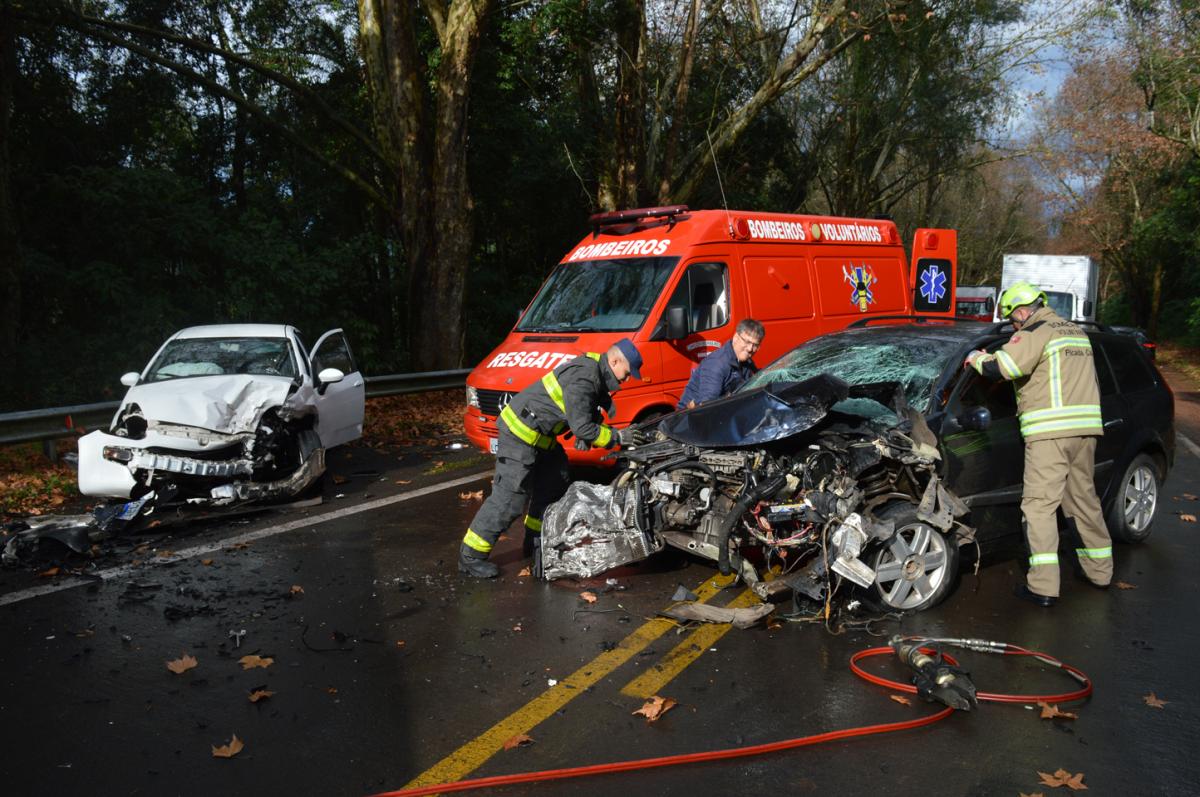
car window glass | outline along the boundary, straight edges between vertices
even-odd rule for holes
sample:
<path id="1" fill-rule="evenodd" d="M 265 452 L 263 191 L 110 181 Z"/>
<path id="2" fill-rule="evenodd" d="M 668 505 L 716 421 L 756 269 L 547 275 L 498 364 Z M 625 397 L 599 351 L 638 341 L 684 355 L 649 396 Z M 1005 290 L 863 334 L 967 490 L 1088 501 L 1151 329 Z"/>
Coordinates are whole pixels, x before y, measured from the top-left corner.
<path id="1" fill-rule="evenodd" d="M 314 371 L 318 374 L 326 368 L 336 368 L 344 374 L 349 374 L 357 371 L 346 338 L 341 333 L 332 335 L 320 344 L 320 348 L 313 354 L 313 363 Z"/>
<path id="2" fill-rule="evenodd" d="M 148 370 L 148 382 L 155 382 L 185 377 L 238 374 L 296 377 L 295 365 L 287 338 L 183 338 L 173 340 L 164 347 Z"/>
<path id="3" fill-rule="evenodd" d="M 1102 345 L 1096 352 L 1096 356 L 1092 358 L 1096 369 L 1098 382 L 1101 396 L 1111 396 L 1118 392 L 1116 380 L 1113 375 L 1109 360 Z"/>
<path id="4" fill-rule="evenodd" d="M 727 266 L 723 263 L 692 263 L 680 280 L 668 303 L 668 307 L 683 307 L 688 321 L 688 332 L 693 334 L 726 325 L 730 316 Z"/>
<path id="5" fill-rule="evenodd" d="M 1138 350 L 1136 342 L 1132 340 L 1108 340 L 1100 345 L 1107 355 L 1112 368 L 1114 381 L 1122 393 L 1127 393 L 1153 387 L 1155 381 L 1143 354 Z"/>
<path id="6" fill-rule="evenodd" d="M 984 407 L 990 411 L 993 420 L 1016 416 L 1017 409 L 1016 398 L 1013 384 L 1005 380 L 990 380 L 972 371 L 967 377 L 967 382 L 960 395 L 959 402 L 961 409 Z"/>

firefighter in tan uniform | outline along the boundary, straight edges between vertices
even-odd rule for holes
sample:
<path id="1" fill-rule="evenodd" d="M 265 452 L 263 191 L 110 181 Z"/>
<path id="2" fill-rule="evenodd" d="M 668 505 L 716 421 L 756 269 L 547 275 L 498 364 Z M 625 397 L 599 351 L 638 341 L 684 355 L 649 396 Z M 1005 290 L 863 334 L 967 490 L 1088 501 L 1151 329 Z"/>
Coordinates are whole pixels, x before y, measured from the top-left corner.
<path id="1" fill-rule="evenodd" d="M 1095 587 L 1106 588 L 1112 579 L 1112 547 L 1093 482 L 1096 439 L 1104 434 L 1096 372 L 1089 338 L 1078 326 L 1057 316 L 1046 304 L 1046 295 L 1034 286 L 1022 281 L 1008 288 L 1000 298 L 1001 316 L 1011 319 L 1016 331 L 1005 345 L 991 354 L 978 350 L 970 352 L 965 362 L 986 378 L 1013 380 L 1017 390 L 1019 421 L 1025 447 L 1022 506 L 1030 555 L 1027 583 L 1018 585 L 1016 595 L 1045 607 L 1053 606 L 1059 594 L 1060 581 L 1056 511 L 1061 506 L 1066 516 L 1074 520 L 1084 547 L 1075 550 L 1084 575 Z"/>

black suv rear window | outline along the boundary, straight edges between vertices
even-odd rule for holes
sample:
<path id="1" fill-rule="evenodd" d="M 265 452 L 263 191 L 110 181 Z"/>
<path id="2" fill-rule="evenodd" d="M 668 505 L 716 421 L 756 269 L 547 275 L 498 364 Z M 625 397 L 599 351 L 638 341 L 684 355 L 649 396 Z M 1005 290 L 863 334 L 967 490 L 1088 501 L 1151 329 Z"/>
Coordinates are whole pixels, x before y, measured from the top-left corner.
<path id="1" fill-rule="evenodd" d="M 1135 340 L 1106 340 L 1101 342 L 1101 347 L 1110 362 L 1117 387 L 1124 394 L 1154 387 L 1156 380 L 1144 355 L 1140 350 Z"/>

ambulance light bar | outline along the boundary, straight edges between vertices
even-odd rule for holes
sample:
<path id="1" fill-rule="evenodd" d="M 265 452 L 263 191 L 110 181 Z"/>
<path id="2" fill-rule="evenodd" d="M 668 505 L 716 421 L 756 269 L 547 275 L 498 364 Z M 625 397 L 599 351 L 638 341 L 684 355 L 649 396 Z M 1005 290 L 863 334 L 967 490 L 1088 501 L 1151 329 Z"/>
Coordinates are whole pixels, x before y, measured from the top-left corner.
<path id="1" fill-rule="evenodd" d="M 603 227 L 635 222 L 647 218 L 668 218 L 673 222 L 676 216 L 687 213 L 689 209 L 687 205 L 668 206 L 622 210 L 595 214 L 589 217 L 589 223 L 595 231 Z"/>

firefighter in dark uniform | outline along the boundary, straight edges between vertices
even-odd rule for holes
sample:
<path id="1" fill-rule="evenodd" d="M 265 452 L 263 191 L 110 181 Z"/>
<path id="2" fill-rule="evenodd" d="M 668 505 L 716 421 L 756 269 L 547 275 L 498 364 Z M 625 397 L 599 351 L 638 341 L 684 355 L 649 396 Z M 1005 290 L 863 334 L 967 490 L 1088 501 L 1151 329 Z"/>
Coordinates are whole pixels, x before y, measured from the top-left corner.
<path id="1" fill-rule="evenodd" d="M 612 412 L 612 395 L 629 376 L 640 379 L 641 356 L 631 340 L 621 339 L 604 354 L 589 353 L 563 363 L 512 398 L 500 414 L 497 424 L 499 435 L 493 489 L 471 523 L 460 546 L 459 571 L 478 578 L 496 577 L 500 569 L 487 559 L 499 535 L 529 506 L 525 521 L 525 553 L 534 555 L 534 577 L 540 577 L 541 519 L 547 506 L 562 497 L 569 483 L 566 454 L 556 438 L 569 429 L 579 450 L 633 445 L 642 441 L 641 433 L 629 428 L 616 431 L 601 421 L 600 407 Z"/>
<path id="2" fill-rule="evenodd" d="M 1061 506 L 1067 518 L 1073 519 L 1084 547 L 1075 550 L 1082 572 L 1092 585 L 1107 589 L 1113 574 L 1111 541 L 1094 487 L 1094 462 L 1097 438 L 1104 435 L 1097 378 L 1089 337 L 1075 324 L 1060 317 L 1046 304 L 1046 295 L 1031 284 L 1020 281 L 1001 294 L 1001 316 L 1011 319 L 1016 330 L 1008 342 L 992 354 L 972 350 L 965 362 L 987 378 L 1015 381 L 1020 429 L 1025 442 L 1024 474 L 1021 506 L 1030 553 L 1027 581 L 1017 586 L 1016 595 L 1046 608 L 1056 603 L 1060 586 L 1056 510 Z"/>

